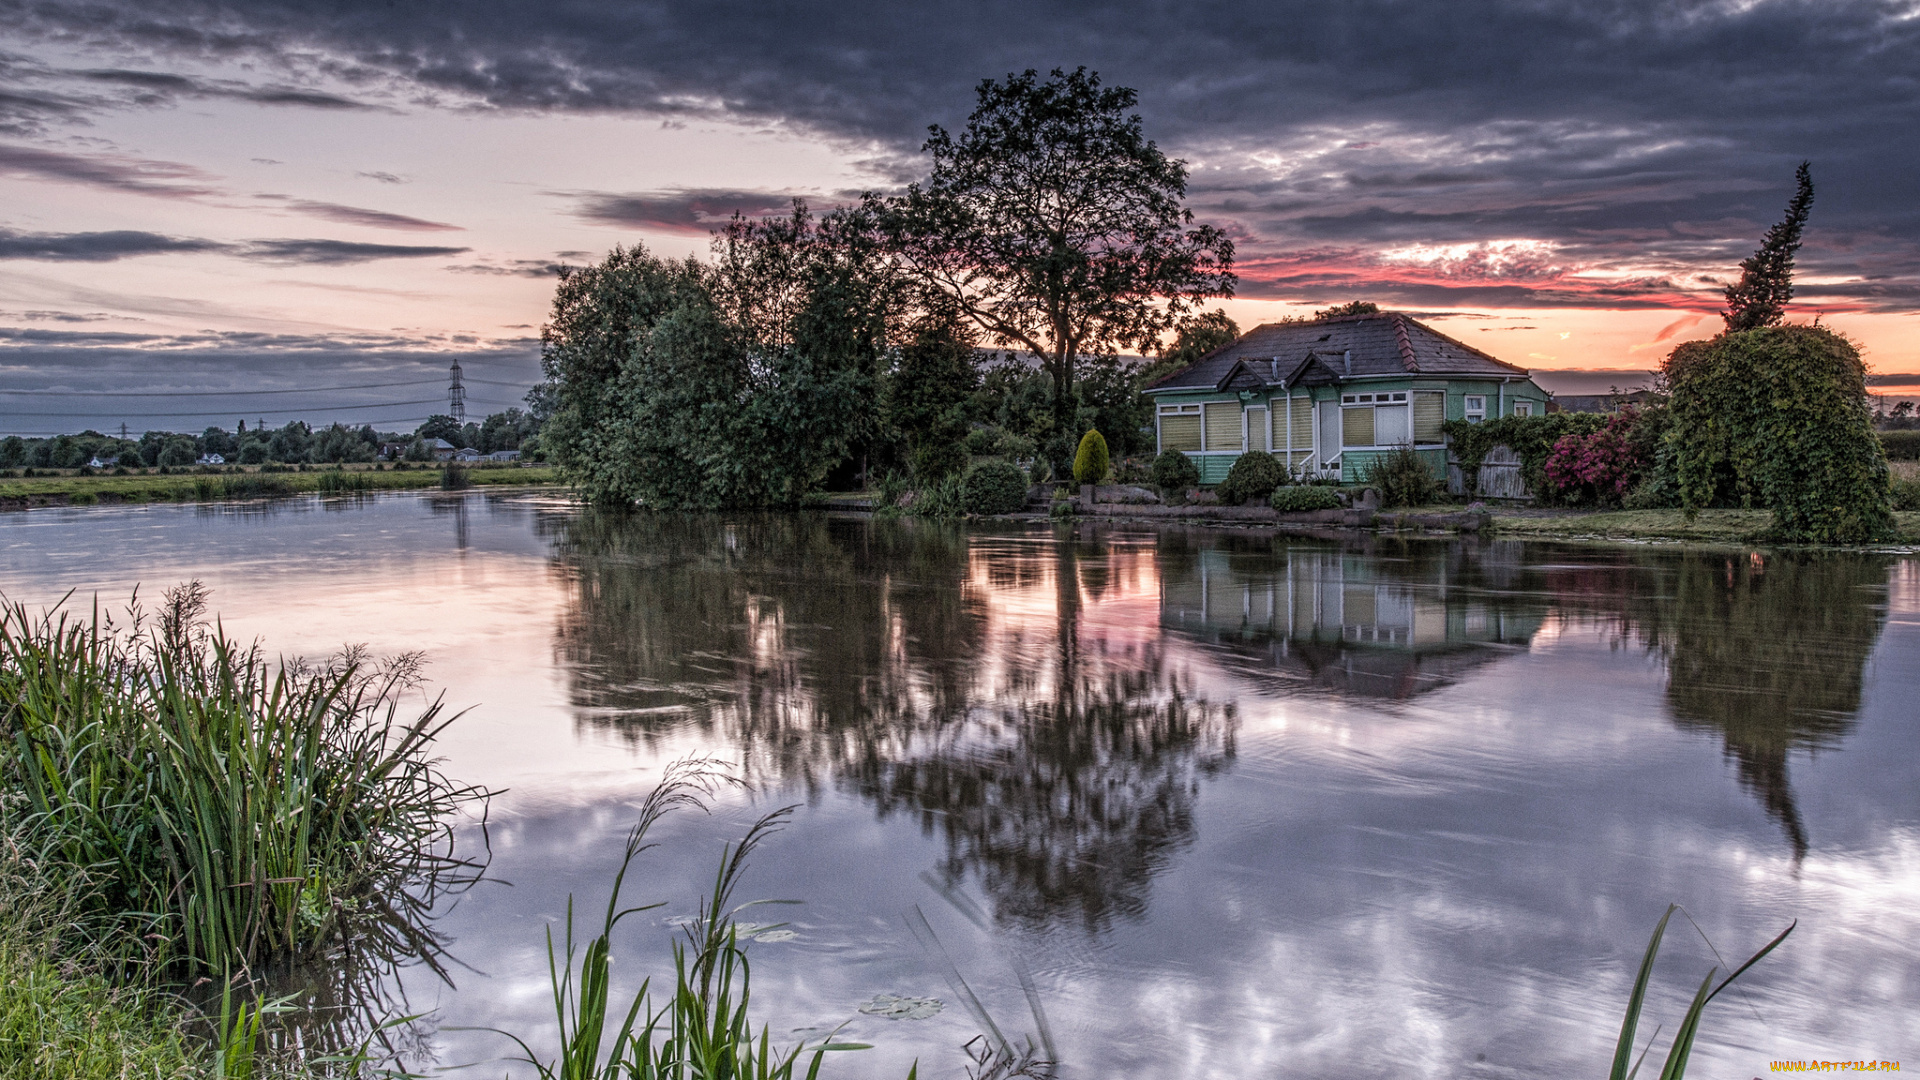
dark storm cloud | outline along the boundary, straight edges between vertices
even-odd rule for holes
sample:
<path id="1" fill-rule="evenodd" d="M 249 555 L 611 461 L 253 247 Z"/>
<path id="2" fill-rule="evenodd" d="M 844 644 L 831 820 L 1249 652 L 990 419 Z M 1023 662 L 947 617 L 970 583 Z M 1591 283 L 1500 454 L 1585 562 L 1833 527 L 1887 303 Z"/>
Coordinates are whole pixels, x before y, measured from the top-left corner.
<path id="1" fill-rule="evenodd" d="M 327 239 L 267 239 L 250 241 L 235 250 L 242 257 L 256 261 L 281 264 L 340 265 L 395 258 L 443 257 L 463 254 L 471 249 L 460 247 L 398 245 L 353 242 Z"/>
<path id="2" fill-rule="evenodd" d="M 576 200 L 574 215 L 591 223 L 702 236 L 725 226 L 736 212 L 748 217 L 762 217 L 789 213 L 794 197 L 792 193 L 714 189 L 677 189 L 662 192 L 623 194 L 589 192 L 567 194 Z M 850 192 L 842 198 L 856 197 Z"/>
<path id="3" fill-rule="evenodd" d="M 202 239 L 173 237 L 147 232 L 127 230 L 71 233 L 28 233 L 0 228 L 0 259 L 101 262 L 141 255 L 226 250 L 226 245 Z"/>
<path id="4" fill-rule="evenodd" d="M 315 93 L 388 94 L 517 110 L 631 111 L 798 126 L 848 141 L 881 176 L 912 176 L 926 123 L 962 123 L 978 80 L 1025 68 L 1084 65 L 1138 91 L 1151 134 L 1193 163 L 1193 202 L 1202 215 L 1236 224 L 1249 257 L 1323 245 L 1369 249 L 1517 237 L 1554 242 L 1562 276 L 1491 295 L 1486 284 L 1430 275 L 1420 286 L 1436 305 L 1528 297 L 1530 290 L 1602 302 L 1666 302 L 1660 285 L 1596 286 L 1583 267 L 1671 281 L 1696 304 L 1707 289 L 1686 274 L 1745 256 L 1788 198 L 1793 164 L 1811 158 L 1820 195 L 1801 263 L 1808 275 L 1866 275 L 1889 283 L 1873 297 L 1846 291 L 1829 306 L 1898 307 L 1897 293 L 1920 274 L 1920 25 L 1908 0 L 1758 0 L 1487 0 L 1149 4 L 986 3 L 939 9 L 871 0 L 779 7 L 739 0 L 587 1 L 565 5 L 479 0 L 453 8 L 368 0 L 210 2 L 206 0 L 0 1 L 0 21 L 28 41 L 37 36 L 119 50 L 252 61 Z M 654 196 L 585 199 L 584 216 L 625 226 L 701 231 L 702 208 Z M 1323 287 L 1398 286 L 1400 278 L 1355 269 Z M 1321 287 L 1248 273 L 1250 292 Z"/>

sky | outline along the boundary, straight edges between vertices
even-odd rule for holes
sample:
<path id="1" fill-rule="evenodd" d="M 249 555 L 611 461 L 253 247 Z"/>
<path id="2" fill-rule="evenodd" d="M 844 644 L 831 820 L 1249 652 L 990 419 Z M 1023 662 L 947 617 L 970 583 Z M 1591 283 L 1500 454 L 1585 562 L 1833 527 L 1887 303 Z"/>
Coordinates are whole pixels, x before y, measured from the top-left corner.
<path id="1" fill-rule="evenodd" d="M 341 420 L 407 430 L 444 406 L 447 365 L 463 364 L 472 414 L 514 406 L 538 377 L 538 336 L 560 264 L 582 265 L 635 242 L 663 255 L 705 255 L 711 230 L 735 212 L 776 213 L 797 195 L 822 208 L 923 177 L 927 125 L 961 128 L 981 79 L 1081 65 L 1136 91 L 1148 136 L 1190 165 L 1189 207 L 1236 238 L 1239 294 L 1222 305 L 1243 327 L 1357 298 L 1408 311 L 1571 394 L 1639 384 L 1674 344 L 1718 331 L 1721 290 L 1791 198 L 1795 165 L 1810 160 L 1817 191 L 1789 318 L 1835 326 L 1860 343 L 1883 393 L 1920 394 L 1920 2 L 1871 0 L 1372 0 L 1215 3 L 742 4 L 731 0 L 411 0 L 0 2 L 0 431 L 30 433 Z"/>

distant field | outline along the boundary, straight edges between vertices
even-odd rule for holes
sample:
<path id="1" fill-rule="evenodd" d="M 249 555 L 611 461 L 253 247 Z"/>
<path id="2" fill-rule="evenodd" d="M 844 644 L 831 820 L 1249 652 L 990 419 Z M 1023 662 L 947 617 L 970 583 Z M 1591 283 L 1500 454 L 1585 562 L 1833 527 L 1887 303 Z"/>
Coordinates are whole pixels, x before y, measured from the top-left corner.
<path id="1" fill-rule="evenodd" d="M 1700 511 L 1691 523 L 1680 510 L 1625 511 L 1538 517 L 1494 513 L 1493 529 L 1502 536 L 1550 538 L 1593 538 L 1627 540 L 1678 540 L 1745 543 L 1763 541 L 1773 521 L 1769 511 L 1713 509 Z M 1902 542 L 1920 542 L 1920 512 L 1895 513 L 1895 524 Z"/>
<path id="2" fill-rule="evenodd" d="M 0 506 L 146 502 L 184 502 L 311 493 L 339 493 L 440 488 L 440 469 L 378 470 L 362 468 L 297 472 L 232 471 L 208 474 L 182 471 L 170 474 L 17 476 L 0 477 Z M 558 483 L 555 470 L 544 466 L 467 468 L 470 486 L 545 485 Z"/>

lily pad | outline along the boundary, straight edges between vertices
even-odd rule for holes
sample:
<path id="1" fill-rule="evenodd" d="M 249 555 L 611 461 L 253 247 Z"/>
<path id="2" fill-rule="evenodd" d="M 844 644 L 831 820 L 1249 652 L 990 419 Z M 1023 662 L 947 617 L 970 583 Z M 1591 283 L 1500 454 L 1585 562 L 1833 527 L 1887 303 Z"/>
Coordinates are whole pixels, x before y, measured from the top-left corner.
<path id="1" fill-rule="evenodd" d="M 913 1020 L 924 1019 L 934 1016 L 942 1010 L 944 1004 L 940 999 L 907 997 L 889 994 L 879 994 L 857 1008 L 860 1013 L 896 1020 L 904 1019 Z"/>

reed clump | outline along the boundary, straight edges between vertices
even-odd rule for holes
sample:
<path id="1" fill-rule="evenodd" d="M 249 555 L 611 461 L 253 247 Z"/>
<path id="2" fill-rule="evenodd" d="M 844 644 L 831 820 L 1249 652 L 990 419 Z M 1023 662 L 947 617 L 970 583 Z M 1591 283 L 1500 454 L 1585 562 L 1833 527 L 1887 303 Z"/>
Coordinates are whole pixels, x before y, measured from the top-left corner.
<path id="1" fill-rule="evenodd" d="M 258 645 L 241 646 L 204 620 L 207 593 L 196 581 L 172 590 L 156 618 L 132 604 L 120 625 L 96 608 L 84 618 L 60 606 L 39 615 L 0 599 L 0 783 L 11 797 L 0 801 L 1 823 L 49 865 L 84 875 L 81 914 L 116 924 L 110 939 L 139 946 L 144 954 L 121 959 L 187 974 L 228 974 L 278 959 L 308 956 L 405 917 L 418 903 L 418 885 L 459 865 L 452 852 L 453 814 L 486 793 L 445 779 L 430 754 L 447 721 L 437 701 L 410 720 L 398 715 L 401 693 L 417 681 L 417 655 L 377 665 L 354 650 L 323 664 L 267 660 Z"/>

